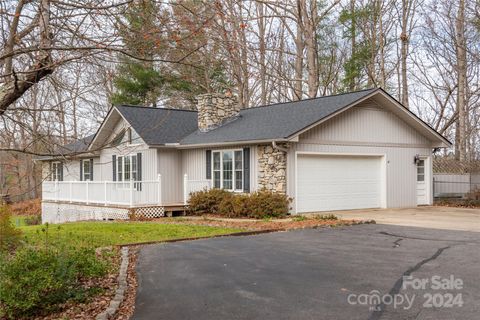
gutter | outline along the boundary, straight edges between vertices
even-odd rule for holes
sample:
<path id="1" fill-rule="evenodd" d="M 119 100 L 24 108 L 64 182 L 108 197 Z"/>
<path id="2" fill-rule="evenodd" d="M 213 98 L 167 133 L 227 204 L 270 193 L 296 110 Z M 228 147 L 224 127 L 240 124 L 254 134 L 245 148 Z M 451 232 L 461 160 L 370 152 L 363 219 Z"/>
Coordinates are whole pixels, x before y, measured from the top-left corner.
<path id="1" fill-rule="evenodd" d="M 276 143 L 277 142 L 273 140 L 272 142 L 272 146 L 273 148 L 281 151 L 287 153 L 288 151 L 288 149 L 283 147 L 278 146 Z"/>
<path id="2" fill-rule="evenodd" d="M 207 148 L 211 148 L 229 146 L 247 145 L 258 144 L 268 144 L 272 142 L 272 139 L 266 140 L 246 140 L 240 141 L 218 142 L 212 143 L 190 144 L 181 144 L 173 145 L 175 144 L 169 145 L 149 145 L 150 148 L 163 148 L 167 147 L 179 149 L 190 149 Z M 288 142 L 291 140 L 283 139 L 278 140 L 278 142 Z"/>

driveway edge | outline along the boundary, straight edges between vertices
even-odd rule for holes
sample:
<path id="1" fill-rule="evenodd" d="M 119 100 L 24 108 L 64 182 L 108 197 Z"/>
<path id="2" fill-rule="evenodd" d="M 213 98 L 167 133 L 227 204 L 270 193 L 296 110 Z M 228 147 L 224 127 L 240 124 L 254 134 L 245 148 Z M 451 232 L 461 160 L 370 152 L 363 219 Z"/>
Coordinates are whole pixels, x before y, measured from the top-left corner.
<path id="1" fill-rule="evenodd" d="M 114 298 L 110 301 L 109 305 L 105 311 L 97 315 L 95 319 L 98 320 L 107 320 L 116 313 L 120 305 L 123 301 L 125 297 L 125 292 L 127 288 L 127 275 L 129 260 L 129 247 L 122 247 L 121 252 L 121 263 L 118 278 L 118 287 L 116 290 Z"/>

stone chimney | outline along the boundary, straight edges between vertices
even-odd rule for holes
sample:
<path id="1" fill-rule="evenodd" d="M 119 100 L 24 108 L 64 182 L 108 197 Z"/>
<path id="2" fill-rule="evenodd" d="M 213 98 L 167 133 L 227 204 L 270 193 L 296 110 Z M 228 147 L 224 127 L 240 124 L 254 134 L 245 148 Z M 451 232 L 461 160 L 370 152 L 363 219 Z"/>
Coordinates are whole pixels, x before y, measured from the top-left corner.
<path id="1" fill-rule="evenodd" d="M 199 130 L 202 132 L 207 132 L 220 126 L 227 121 L 236 117 L 239 115 L 240 106 L 235 96 L 228 92 L 226 94 L 210 93 L 199 95 L 197 98 L 198 124 Z"/>

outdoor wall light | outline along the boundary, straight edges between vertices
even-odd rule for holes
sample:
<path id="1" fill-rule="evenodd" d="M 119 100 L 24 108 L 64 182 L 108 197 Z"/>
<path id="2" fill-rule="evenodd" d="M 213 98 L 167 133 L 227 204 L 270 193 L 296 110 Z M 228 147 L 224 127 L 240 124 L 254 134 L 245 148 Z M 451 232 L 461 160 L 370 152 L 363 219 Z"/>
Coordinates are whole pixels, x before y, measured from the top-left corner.
<path id="1" fill-rule="evenodd" d="M 420 157 L 419 154 L 416 154 L 414 157 L 414 164 L 417 165 L 418 165 L 420 161 Z"/>

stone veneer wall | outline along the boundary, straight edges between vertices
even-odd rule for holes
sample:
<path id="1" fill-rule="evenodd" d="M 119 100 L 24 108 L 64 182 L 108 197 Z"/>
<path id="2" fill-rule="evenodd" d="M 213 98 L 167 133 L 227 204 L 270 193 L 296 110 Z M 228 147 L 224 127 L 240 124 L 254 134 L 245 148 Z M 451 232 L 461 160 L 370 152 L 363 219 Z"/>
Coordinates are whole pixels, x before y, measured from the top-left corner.
<path id="1" fill-rule="evenodd" d="M 258 171 L 258 181 L 259 189 L 266 189 L 270 191 L 281 193 L 286 193 L 286 176 L 287 154 L 281 150 L 275 149 L 270 145 L 260 145 L 258 148 L 258 162 L 259 166 Z M 286 145 L 279 145 L 285 149 Z"/>
<path id="2" fill-rule="evenodd" d="M 199 131 L 206 132 L 219 126 L 226 120 L 234 117 L 238 115 L 240 110 L 240 106 L 235 96 L 228 96 L 223 94 L 211 93 L 199 95 L 197 98 L 198 123 Z"/>

